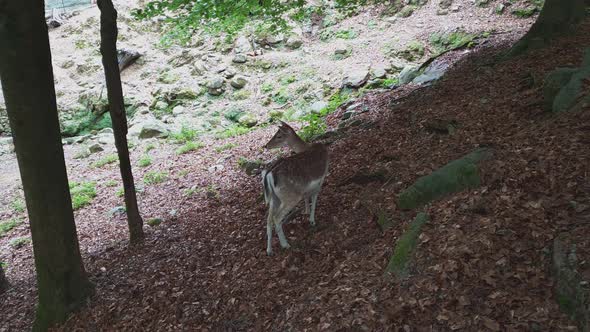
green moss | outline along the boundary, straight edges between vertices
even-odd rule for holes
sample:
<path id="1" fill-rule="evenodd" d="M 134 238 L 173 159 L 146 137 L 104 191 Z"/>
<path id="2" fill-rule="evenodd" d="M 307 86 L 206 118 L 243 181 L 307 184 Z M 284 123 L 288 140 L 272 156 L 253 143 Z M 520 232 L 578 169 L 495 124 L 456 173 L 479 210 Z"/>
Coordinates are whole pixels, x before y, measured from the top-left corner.
<path id="1" fill-rule="evenodd" d="M 4 237 L 7 233 L 20 224 L 22 224 L 20 220 L 16 218 L 13 218 L 8 220 L 0 222 L 0 237 Z"/>
<path id="2" fill-rule="evenodd" d="M 287 89 L 283 87 L 278 90 L 272 97 L 272 101 L 280 105 L 286 104 L 292 97 L 287 90 Z"/>
<path id="3" fill-rule="evenodd" d="M 198 136 L 198 131 L 185 125 L 183 125 L 180 131 L 172 134 L 171 136 L 172 140 L 176 143 L 184 143 L 192 141 Z"/>
<path id="4" fill-rule="evenodd" d="M 118 155 L 114 154 L 110 155 L 108 155 L 100 159 L 91 165 L 94 166 L 92 167 L 98 168 L 102 167 L 108 164 L 114 163 L 118 161 Z"/>
<path id="5" fill-rule="evenodd" d="M 146 153 L 156 148 L 155 144 L 151 143 L 149 144 L 145 147 L 145 151 Z"/>
<path id="6" fill-rule="evenodd" d="M 408 5 L 404 7 L 398 12 L 398 16 L 401 17 L 405 18 L 411 16 L 413 13 L 417 8 L 416 6 L 412 5 Z"/>
<path id="7" fill-rule="evenodd" d="M 408 276 L 409 272 L 409 262 L 417 245 L 417 240 L 420 234 L 422 226 L 429 220 L 429 216 L 424 213 L 419 213 L 410 225 L 408 229 L 398 240 L 393 253 L 389 261 L 386 271 L 387 273 L 391 273 L 400 278 L 404 278 Z"/>
<path id="8" fill-rule="evenodd" d="M 146 224 L 152 227 L 154 227 L 159 225 L 164 222 L 163 221 L 161 218 L 151 218 L 146 221 Z"/>
<path id="9" fill-rule="evenodd" d="M 418 60 L 424 56 L 425 50 L 423 44 L 418 41 L 412 41 L 407 45 L 405 49 L 396 53 L 398 57 L 399 56 L 408 61 L 414 61 Z"/>
<path id="10" fill-rule="evenodd" d="M 224 129 L 215 133 L 215 137 L 218 139 L 222 139 L 234 137 L 238 136 L 243 135 L 250 132 L 253 128 L 248 128 L 240 125 L 238 124 L 232 124 L 231 126 Z"/>
<path id="11" fill-rule="evenodd" d="M 26 207 L 24 200 L 17 198 L 11 204 L 11 205 L 13 209 L 16 213 L 22 213 L 25 211 Z"/>
<path id="12" fill-rule="evenodd" d="M 434 49 L 436 53 L 440 53 L 447 50 L 459 48 L 464 46 L 468 46 L 472 45 L 474 41 L 477 37 L 477 35 L 467 33 L 463 31 L 455 31 L 457 32 L 445 33 L 446 34 L 439 33 L 435 33 L 431 34 L 429 38 L 429 42 Z"/>
<path id="13" fill-rule="evenodd" d="M 263 93 L 267 93 L 273 91 L 274 89 L 274 87 L 272 83 L 268 82 L 264 82 L 261 86 L 261 90 Z"/>
<path id="14" fill-rule="evenodd" d="M 538 12 L 539 10 L 540 9 L 534 6 L 530 6 L 532 7 L 520 8 L 516 8 L 512 10 L 512 14 L 518 17 L 523 18 L 528 18 L 532 16 Z"/>
<path id="15" fill-rule="evenodd" d="M 153 171 L 146 173 L 143 180 L 146 185 L 149 185 L 161 183 L 167 180 L 168 176 L 169 175 L 165 172 Z"/>
<path id="16" fill-rule="evenodd" d="M 398 208 L 403 209 L 413 209 L 445 196 L 465 189 L 478 187 L 480 184 L 480 179 L 476 163 L 488 157 L 492 153 L 486 149 L 479 149 L 462 158 L 451 162 L 441 168 L 426 176 L 419 178 L 415 183 L 400 194 L 397 201 Z"/>
<path id="17" fill-rule="evenodd" d="M 236 91 L 230 96 L 230 100 L 236 101 L 245 100 L 251 97 L 251 92 L 247 90 L 243 89 L 241 90 Z"/>
<path id="18" fill-rule="evenodd" d="M 283 76 L 280 80 L 281 84 L 284 85 L 288 85 L 297 81 L 297 79 L 295 75 L 291 74 L 289 75 Z"/>
<path id="19" fill-rule="evenodd" d="M 94 182 L 70 182 L 69 187 L 72 200 L 72 205 L 74 211 L 88 205 L 97 194 L 95 189 L 96 183 Z"/>
<path id="20" fill-rule="evenodd" d="M 344 29 L 337 31 L 333 34 L 336 38 L 349 40 L 354 39 L 357 37 L 357 33 L 354 30 L 350 29 Z"/>

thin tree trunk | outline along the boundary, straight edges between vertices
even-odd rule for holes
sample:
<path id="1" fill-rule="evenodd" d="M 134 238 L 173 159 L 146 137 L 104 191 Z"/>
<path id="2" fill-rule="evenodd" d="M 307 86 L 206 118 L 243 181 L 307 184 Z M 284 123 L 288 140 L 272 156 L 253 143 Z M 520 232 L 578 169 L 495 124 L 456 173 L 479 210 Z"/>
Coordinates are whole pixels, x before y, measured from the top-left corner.
<path id="1" fill-rule="evenodd" d="M 136 195 L 127 142 L 127 121 L 125 112 L 123 94 L 117 56 L 116 43 L 118 31 L 116 22 L 117 18 L 117 13 L 111 0 L 98 0 L 98 6 L 101 12 L 101 47 L 100 47 L 105 74 L 109 104 L 109 111 L 111 116 L 116 146 L 120 163 L 120 169 L 124 186 L 124 192 L 130 238 L 131 245 L 141 242 L 144 236 L 143 229 L 143 221 L 139 212 Z"/>
<path id="2" fill-rule="evenodd" d="M 525 36 L 514 45 L 510 52 L 511 55 L 518 55 L 523 53 L 530 49 L 541 47 L 545 45 L 556 36 L 570 31 L 583 19 L 586 14 L 585 4 L 585 0 L 546 0 L 537 20 Z"/>
<path id="3" fill-rule="evenodd" d="M 33 330 L 42 331 L 65 320 L 68 313 L 80 306 L 93 291 L 92 284 L 88 281 L 81 258 L 74 220 L 59 126 L 48 33 L 44 15 L 44 2 L 39 0 L 0 1 L 0 76 L 26 201 L 32 237 L 38 289 L 38 302 Z"/>
<path id="4" fill-rule="evenodd" d="M 6 279 L 2 265 L 0 263 L 0 294 L 4 292 L 8 287 L 8 283 Z"/>

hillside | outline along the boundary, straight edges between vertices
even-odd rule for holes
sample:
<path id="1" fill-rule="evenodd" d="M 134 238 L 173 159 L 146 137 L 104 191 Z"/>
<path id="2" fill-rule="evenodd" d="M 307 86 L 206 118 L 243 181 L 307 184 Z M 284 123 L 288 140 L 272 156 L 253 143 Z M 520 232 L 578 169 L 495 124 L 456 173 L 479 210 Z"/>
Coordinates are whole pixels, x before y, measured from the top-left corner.
<path id="1" fill-rule="evenodd" d="M 323 29 L 356 32 L 353 39 L 301 35 L 302 47 L 291 51 L 283 42 L 247 59 L 248 63 L 272 63 L 269 69 L 235 65 L 235 50 L 225 54 L 206 42 L 202 46 L 158 48 L 157 22 L 141 28 L 126 17 L 129 7 L 121 2 L 123 46 L 143 53 L 138 63 L 123 71 L 124 89 L 135 110 L 132 125 L 159 121 L 169 138 L 133 139 L 132 157 L 142 215 L 151 222 L 144 245 L 128 248 L 126 223 L 121 211 L 119 175 L 108 130 L 64 139 L 69 178 L 90 192 L 75 214 L 83 261 L 98 292 L 83 309 L 70 318 L 63 329 L 194 330 L 320 330 L 553 331 L 576 330 L 575 323 L 559 310 L 550 271 L 552 245 L 559 234 L 565 233 L 565 241 L 574 243 L 582 277 L 590 279 L 588 229 L 590 150 L 588 146 L 589 111 L 552 115 L 543 110 L 543 77 L 557 67 L 580 67 L 585 46 L 590 45 L 590 22 L 585 22 L 577 33 L 533 54 L 503 60 L 498 56 L 526 31 L 532 20 L 506 15 L 490 16 L 496 2 L 482 8 L 468 1 L 455 1 L 446 15 L 436 15 L 440 4 L 431 1 L 407 18 L 380 17 L 377 10 L 364 12 Z M 402 68 L 420 63 L 435 52 L 430 41 L 434 32 L 456 32 L 459 27 L 468 34 L 488 33 L 471 48 L 462 48 L 439 59 L 451 68 L 434 85 L 388 85 L 381 82 L 357 95 L 355 90 L 327 119 L 328 134 L 322 136 L 330 145 L 330 171 L 318 202 L 318 230 L 311 230 L 305 216 L 298 216 L 284 228 L 293 248 L 268 258 L 265 253 L 264 208 L 258 174 L 247 175 L 241 166 L 270 161 L 281 153 L 260 149 L 277 128 L 268 122 L 272 109 L 299 128 L 307 124 L 297 120 L 312 111 L 314 102 L 327 105 L 349 73 L 383 67 L 386 79 L 395 80 Z M 2 220 L 15 218 L 19 223 L 0 238 L 0 261 L 5 262 L 11 289 L 0 298 L 1 330 L 21 330 L 30 327 L 34 313 L 35 284 L 33 258 L 13 153 L 0 155 Z M 74 121 L 79 95 L 101 93 L 100 60 L 95 48 L 74 46 L 79 39 L 95 46 L 98 34 L 95 8 L 72 17 L 65 25 L 50 32 L 62 115 Z M 481 185 L 437 200 L 421 208 L 403 211 L 396 198 L 417 179 L 481 147 L 492 150 L 492 157 L 480 163 Z M 394 247 L 418 212 L 426 212 L 431 220 L 423 226 L 406 280 L 384 274 Z M 206 85 L 231 67 L 248 81 L 243 89 L 233 89 L 226 80 L 222 96 L 211 96 Z M 162 107 L 170 111 L 159 113 L 156 106 L 167 92 L 192 90 L 198 96 Z M 424 53 L 395 66 L 399 53 L 416 40 L 424 45 Z M 235 136 L 230 131 L 245 127 L 244 112 L 257 124 Z M 335 48 L 351 49 L 343 60 L 334 58 Z M 205 74 L 195 76 L 191 71 L 202 63 Z M 393 40 L 397 51 L 382 52 Z M 225 116 L 237 106 L 240 117 Z M 163 83 L 161 77 L 176 77 L 173 83 Z M 241 101 L 230 96 L 249 91 Z M 59 66 L 67 61 L 74 62 L 67 69 Z M 386 228 L 378 223 L 383 217 L 388 220 Z M 86 65 L 92 70 L 74 73 Z M 86 151 L 96 145 L 103 151 Z M 184 63 L 172 65 L 180 57 Z"/>

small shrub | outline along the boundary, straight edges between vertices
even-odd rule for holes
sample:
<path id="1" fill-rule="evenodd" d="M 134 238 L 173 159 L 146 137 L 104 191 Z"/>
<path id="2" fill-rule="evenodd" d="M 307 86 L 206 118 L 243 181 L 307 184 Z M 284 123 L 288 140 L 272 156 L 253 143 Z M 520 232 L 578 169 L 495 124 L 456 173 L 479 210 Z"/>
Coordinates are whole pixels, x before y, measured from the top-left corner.
<path id="1" fill-rule="evenodd" d="M 72 204 L 73 210 L 79 209 L 89 204 L 96 195 L 95 182 L 84 182 L 80 183 L 76 182 L 71 182 L 69 185 L 72 200 Z"/>
<path id="2" fill-rule="evenodd" d="M 266 82 L 261 85 L 261 90 L 263 93 L 267 93 L 273 91 L 274 87 L 272 83 Z"/>
<path id="3" fill-rule="evenodd" d="M 215 151 L 218 152 L 220 152 L 232 149 L 233 148 L 238 145 L 234 143 L 228 143 L 221 146 L 215 147 Z"/>
<path id="4" fill-rule="evenodd" d="M 10 231 L 21 223 L 21 221 L 16 218 L 13 218 L 8 220 L 0 222 L 0 237 L 4 236 Z"/>
<path id="5" fill-rule="evenodd" d="M 197 150 L 203 147 L 204 145 L 203 143 L 199 142 L 187 142 L 175 151 L 177 152 L 176 153 L 180 155 L 183 154 L 188 153 L 188 152 Z"/>
<path id="6" fill-rule="evenodd" d="M 146 185 L 156 184 L 161 183 L 167 180 L 168 174 L 165 172 L 151 171 L 153 172 L 149 172 L 145 175 L 143 180 Z"/>
<path id="7" fill-rule="evenodd" d="M 149 155 L 145 155 L 139 159 L 138 164 L 139 167 L 146 167 L 152 164 L 152 160 L 150 156 Z"/>
<path id="8" fill-rule="evenodd" d="M 94 166 L 92 167 L 98 168 L 102 167 L 108 164 L 114 163 L 114 162 L 118 161 L 118 156 L 115 154 L 111 154 L 113 155 L 108 155 L 100 159 L 91 165 Z"/>
<path id="9" fill-rule="evenodd" d="M 195 188 L 189 188 L 184 191 L 184 195 L 188 197 L 191 197 L 199 191 Z"/>
<path id="10" fill-rule="evenodd" d="M 250 91 L 243 89 L 241 90 L 235 91 L 230 97 L 231 100 L 236 101 L 245 100 L 249 98 L 250 98 L 251 94 Z"/>
<path id="11" fill-rule="evenodd" d="M 124 195 L 124 188 L 120 188 L 115 192 L 117 193 L 115 193 L 117 197 L 123 197 Z"/>
<path id="12" fill-rule="evenodd" d="M 145 147 L 145 151 L 146 153 L 156 148 L 155 144 L 151 143 L 149 144 Z"/>
<path id="13" fill-rule="evenodd" d="M 423 55 L 424 57 L 425 50 L 423 45 L 418 41 L 411 41 L 404 50 L 397 52 L 397 55 L 407 60 L 408 61 L 414 61 L 420 59 Z"/>
<path id="14" fill-rule="evenodd" d="M 286 104 L 291 98 L 291 96 L 285 88 L 281 88 L 273 95 L 272 100 L 274 102 L 281 105 Z"/>
<path id="15" fill-rule="evenodd" d="M 295 82 L 297 80 L 296 76 L 291 74 L 292 75 L 283 76 L 280 81 L 281 81 L 281 84 L 286 85 L 288 85 Z"/>
<path id="16" fill-rule="evenodd" d="M 26 237 L 19 237 L 11 240 L 9 243 L 10 246 L 15 249 L 18 249 L 24 246 L 29 243 L 30 243 L 30 238 Z"/>
<path id="17" fill-rule="evenodd" d="M 523 18 L 528 18 L 536 14 L 539 9 L 537 7 L 531 6 L 532 7 L 522 8 L 517 8 L 513 10 L 512 9 L 512 14 L 518 17 Z"/>

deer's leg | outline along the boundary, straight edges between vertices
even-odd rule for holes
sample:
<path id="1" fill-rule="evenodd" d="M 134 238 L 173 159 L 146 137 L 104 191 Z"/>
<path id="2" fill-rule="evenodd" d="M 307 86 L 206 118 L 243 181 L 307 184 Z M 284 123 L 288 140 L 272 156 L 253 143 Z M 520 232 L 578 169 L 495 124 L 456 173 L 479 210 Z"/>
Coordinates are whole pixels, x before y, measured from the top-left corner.
<path id="1" fill-rule="evenodd" d="M 267 250 L 267 255 L 271 256 L 272 254 L 272 230 L 273 218 L 273 214 L 276 210 L 271 207 L 270 207 L 268 212 L 267 223 L 267 247 L 266 252 Z"/>
<path id="2" fill-rule="evenodd" d="M 310 220 L 310 224 L 313 228 L 314 227 L 316 226 L 315 217 L 315 211 L 317 200 L 319 194 L 319 190 L 318 192 L 316 192 L 311 195 L 311 203 Z"/>
<path id="3" fill-rule="evenodd" d="M 282 226 L 282 221 L 289 211 L 291 210 L 284 207 L 281 207 L 277 212 L 276 217 L 274 220 L 275 226 L 275 230 L 279 238 L 280 244 L 283 249 L 287 249 L 291 247 L 290 246 L 284 234 Z"/>
<path id="4" fill-rule="evenodd" d="M 304 205 L 305 207 L 304 214 L 310 214 L 310 210 L 309 199 L 310 198 L 306 197 L 304 199 Z"/>

